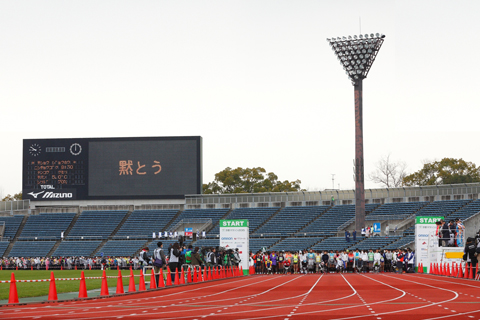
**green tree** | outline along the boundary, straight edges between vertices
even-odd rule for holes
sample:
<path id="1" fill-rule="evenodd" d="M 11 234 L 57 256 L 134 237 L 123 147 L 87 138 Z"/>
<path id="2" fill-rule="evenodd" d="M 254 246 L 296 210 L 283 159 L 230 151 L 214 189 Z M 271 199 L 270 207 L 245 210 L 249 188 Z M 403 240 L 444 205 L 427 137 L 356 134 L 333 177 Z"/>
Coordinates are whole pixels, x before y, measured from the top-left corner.
<path id="1" fill-rule="evenodd" d="M 22 192 L 20 192 L 18 193 L 13 195 L 13 196 L 9 194 L 8 194 L 1 200 L 4 201 L 15 201 L 22 200 Z"/>
<path id="2" fill-rule="evenodd" d="M 418 171 L 406 176 L 403 180 L 404 185 L 409 186 L 437 185 L 446 184 L 452 184 L 465 183 L 480 182 L 480 167 L 477 167 L 474 163 L 466 161 L 462 159 L 446 158 L 441 160 L 424 164 L 423 168 Z"/>
<path id="3" fill-rule="evenodd" d="M 260 167 L 250 168 L 239 168 L 234 169 L 227 167 L 227 168 L 215 174 L 215 180 L 207 184 L 203 184 L 203 194 L 217 194 L 240 193 L 276 192 L 301 191 L 301 180 L 289 181 L 288 180 L 282 181 L 278 180 L 278 176 L 272 172 L 266 173 L 265 169 Z"/>

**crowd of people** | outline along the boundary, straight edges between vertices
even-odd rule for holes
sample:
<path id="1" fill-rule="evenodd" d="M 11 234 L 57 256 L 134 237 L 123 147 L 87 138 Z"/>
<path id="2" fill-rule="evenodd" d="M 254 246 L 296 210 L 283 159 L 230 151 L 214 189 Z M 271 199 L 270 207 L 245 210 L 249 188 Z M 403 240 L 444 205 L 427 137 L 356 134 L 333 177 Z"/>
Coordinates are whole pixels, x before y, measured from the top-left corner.
<path id="1" fill-rule="evenodd" d="M 20 257 L 0 258 L 0 266 L 4 269 L 63 269 L 67 270 L 72 269 L 103 269 L 118 268 L 126 269 L 131 267 L 135 269 L 140 268 L 140 260 L 136 257 L 82 257 L 71 256 L 69 257 L 54 257 L 50 258 L 46 257 Z"/>
<path id="2" fill-rule="evenodd" d="M 251 254 L 251 259 L 250 263 L 255 267 L 256 273 L 265 274 L 277 274 L 322 273 L 335 272 L 339 273 L 348 272 L 356 272 L 360 273 L 371 272 L 414 272 L 415 258 L 415 253 L 411 249 L 397 250 L 356 250 L 354 251 L 345 250 L 341 251 L 321 251 L 307 250 L 295 252 L 288 251 L 272 252 L 265 252 L 259 251 L 255 254 Z"/>
<path id="3" fill-rule="evenodd" d="M 464 241 L 465 227 L 460 219 L 456 218 L 458 219 L 448 221 L 448 223 L 442 219 L 442 220 L 436 222 L 436 235 L 439 240 L 439 247 L 462 247 L 465 245 Z"/>

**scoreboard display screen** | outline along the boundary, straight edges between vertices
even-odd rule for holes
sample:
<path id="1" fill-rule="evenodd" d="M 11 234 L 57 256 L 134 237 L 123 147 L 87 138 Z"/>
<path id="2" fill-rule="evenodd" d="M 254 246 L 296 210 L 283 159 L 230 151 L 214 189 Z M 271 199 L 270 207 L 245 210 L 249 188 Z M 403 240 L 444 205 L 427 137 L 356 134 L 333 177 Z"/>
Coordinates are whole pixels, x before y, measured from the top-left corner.
<path id="1" fill-rule="evenodd" d="M 202 143 L 201 137 L 157 137 L 135 138 L 90 138 L 68 139 L 23 139 L 23 181 L 22 185 L 23 199 L 38 201 L 64 200 L 170 199 L 184 198 L 185 194 L 200 194 L 202 189 L 202 169 L 201 165 Z"/>

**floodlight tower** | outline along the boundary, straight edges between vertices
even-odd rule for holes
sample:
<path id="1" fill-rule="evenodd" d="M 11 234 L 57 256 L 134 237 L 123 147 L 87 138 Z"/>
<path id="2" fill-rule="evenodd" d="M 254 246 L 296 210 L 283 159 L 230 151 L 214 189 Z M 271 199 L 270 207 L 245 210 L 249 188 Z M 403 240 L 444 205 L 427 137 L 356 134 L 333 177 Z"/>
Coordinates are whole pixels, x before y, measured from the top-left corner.
<path id="1" fill-rule="evenodd" d="M 365 203 L 364 180 L 364 164 L 363 141 L 363 79 L 365 79 L 384 41 L 385 35 L 377 33 L 376 34 L 342 37 L 335 37 L 326 39 L 329 43 L 354 87 L 355 115 L 355 157 L 354 161 L 355 196 L 355 229 L 358 232 L 365 227 Z"/>

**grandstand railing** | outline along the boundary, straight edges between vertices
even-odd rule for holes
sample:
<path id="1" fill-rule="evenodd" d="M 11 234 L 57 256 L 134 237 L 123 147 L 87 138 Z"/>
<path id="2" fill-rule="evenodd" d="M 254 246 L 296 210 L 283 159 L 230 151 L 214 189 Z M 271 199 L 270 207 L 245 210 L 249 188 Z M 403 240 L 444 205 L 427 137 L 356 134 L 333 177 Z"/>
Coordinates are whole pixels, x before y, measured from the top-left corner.
<path id="1" fill-rule="evenodd" d="M 462 222 L 464 223 L 469 220 L 479 215 L 480 213 L 480 211 L 470 216 L 464 220 Z"/>
<path id="2" fill-rule="evenodd" d="M 233 194 L 191 195 L 186 195 L 185 202 L 187 207 L 189 206 L 202 205 L 215 207 L 216 205 L 234 208 L 237 208 L 243 204 L 258 206 L 278 206 L 279 203 L 284 203 L 285 206 L 306 205 L 322 205 L 324 201 L 330 201 L 333 196 L 341 204 L 355 203 L 355 190 L 325 190 L 323 191 L 279 192 L 275 193 Z M 480 193 L 480 183 L 468 183 L 464 184 L 441 185 L 412 187 L 365 189 L 365 197 L 368 203 L 385 203 L 396 202 L 395 199 L 404 198 L 400 202 L 415 201 L 409 198 L 423 197 L 466 196 L 470 199 L 477 199 Z"/>
<path id="3" fill-rule="evenodd" d="M 200 218 L 196 219 L 183 219 L 178 222 L 175 226 L 168 228 L 171 230 L 176 230 L 183 225 L 192 224 L 198 224 L 197 229 L 200 230 L 206 230 L 208 226 L 212 225 L 212 219 Z"/>
<path id="4" fill-rule="evenodd" d="M 404 219 L 403 221 L 396 225 L 397 230 L 401 229 L 401 228 L 410 223 L 415 219 L 416 215 L 416 213 L 414 213 Z"/>
<path id="5" fill-rule="evenodd" d="M 0 212 L 10 212 L 17 211 L 26 210 L 30 209 L 30 200 L 19 200 L 17 201 L 1 201 L 0 204 Z"/>
<path id="6" fill-rule="evenodd" d="M 17 240 L 20 241 L 52 241 L 59 240 L 60 238 L 60 236 L 56 237 L 57 236 L 34 236 L 30 237 L 18 237 Z"/>
<path id="7" fill-rule="evenodd" d="M 345 228 L 347 227 L 354 222 L 355 222 L 355 217 L 354 217 L 350 219 L 338 227 L 337 228 L 337 232 L 339 232 Z"/>

